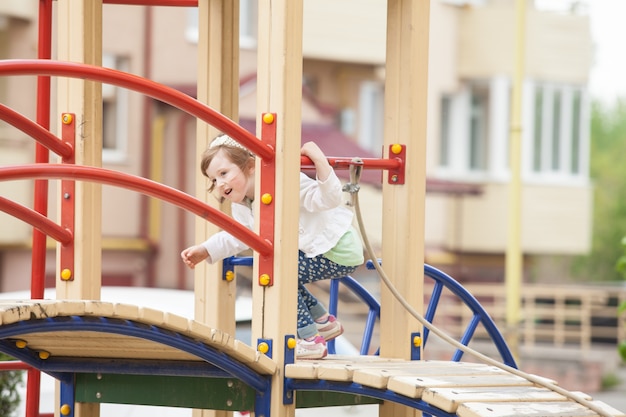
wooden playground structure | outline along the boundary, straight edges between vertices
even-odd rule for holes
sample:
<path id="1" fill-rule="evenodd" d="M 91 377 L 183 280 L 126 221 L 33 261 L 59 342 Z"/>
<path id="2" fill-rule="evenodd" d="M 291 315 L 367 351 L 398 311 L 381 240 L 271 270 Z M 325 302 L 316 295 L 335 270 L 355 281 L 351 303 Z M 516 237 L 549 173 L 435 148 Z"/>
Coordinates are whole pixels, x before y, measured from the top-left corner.
<path id="1" fill-rule="evenodd" d="M 330 357 L 321 361 L 294 361 L 296 294 L 296 259 L 298 214 L 292 201 L 298 190 L 298 172 L 306 162 L 300 159 L 302 60 L 302 0 L 259 0 L 257 135 L 252 135 L 235 123 L 238 112 L 238 1 L 225 0 L 109 0 L 104 3 L 199 7 L 198 99 L 140 77 L 101 67 L 101 0 L 57 0 L 57 61 L 50 60 L 50 45 L 41 47 L 40 60 L 0 61 L 0 76 L 39 76 L 38 124 L 2 106 L 2 118 L 38 141 L 38 164 L 0 167 L 0 180 L 37 179 L 35 211 L 0 197 L 0 209 L 35 226 L 33 260 L 48 236 L 58 241 L 57 300 L 42 300 L 42 279 L 33 265 L 32 300 L 5 300 L 0 303 L 0 350 L 60 381 L 60 402 L 56 415 L 75 417 L 98 416 L 100 402 L 139 403 L 225 411 L 252 411 L 258 417 L 293 415 L 296 406 L 379 403 L 381 415 L 413 415 L 418 410 L 437 416 L 506 416 L 510 415 L 561 416 L 626 415 L 584 395 L 565 396 L 553 384 L 537 385 L 537 378 L 526 378 L 513 372 L 514 361 L 503 367 L 456 361 L 430 361 L 422 348 L 428 329 L 385 287 L 380 300 L 380 352 L 379 356 Z M 254 348 L 234 339 L 234 282 L 224 278 L 223 266 L 199 266 L 195 278 L 196 306 L 194 320 L 132 305 L 100 302 L 100 253 L 101 183 L 151 195 L 197 214 L 197 241 L 223 228 L 254 248 L 253 327 Z M 363 168 L 383 169 L 383 263 L 393 286 L 416 311 L 423 311 L 423 252 L 424 221 L 426 125 L 428 73 L 429 0 L 388 0 L 384 156 L 377 161 L 364 161 Z M 260 220 L 254 233 L 233 221 L 206 194 L 204 182 L 198 177 L 196 197 L 137 176 L 101 169 L 101 83 L 109 83 L 148 95 L 197 117 L 197 152 L 203 151 L 218 132 L 225 132 L 258 155 L 256 218 Z M 48 179 L 61 179 L 60 225 L 41 214 L 37 206 L 45 205 Z M 50 76 L 57 77 L 58 137 L 49 132 Z M 43 33 L 50 30 L 50 1 L 41 1 Z M 38 416 L 37 401 L 30 399 L 26 417 Z M 61 157 L 61 163 L 46 163 L 48 149 Z M 37 380 L 34 372 L 29 373 L 29 390 Z M 350 167 L 350 159 L 333 163 Z"/>

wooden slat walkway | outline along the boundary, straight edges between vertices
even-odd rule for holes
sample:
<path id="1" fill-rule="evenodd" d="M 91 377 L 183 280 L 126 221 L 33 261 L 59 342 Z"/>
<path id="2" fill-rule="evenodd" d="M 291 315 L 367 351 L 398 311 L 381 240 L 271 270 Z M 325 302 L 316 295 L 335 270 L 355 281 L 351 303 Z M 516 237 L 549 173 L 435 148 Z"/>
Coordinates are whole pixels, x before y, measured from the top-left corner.
<path id="1" fill-rule="evenodd" d="M 285 376 L 293 380 L 349 382 L 384 392 L 390 391 L 408 398 L 422 401 L 438 409 L 464 417 L 501 417 L 519 415 L 535 416 L 594 417 L 597 413 L 549 389 L 538 386 L 524 378 L 510 373 L 497 367 L 483 364 L 445 361 L 408 361 L 370 356 L 331 356 L 319 361 L 298 361 L 285 367 Z M 216 349 L 241 362 L 260 375 L 270 375 L 277 371 L 277 365 L 272 359 L 221 331 L 183 317 L 152 309 L 125 304 L 82 300 L 0 300 L 0 334 L 3 328 L 14 330 L 13 324 L 27 324 L 49 319 L 93 318 L 111 323 L 116 320 L 137 323 L 143 326 L 154 326 L 160 329 L 182 335 Z M 30 350 L 44 352 L 53 357 L 77 359 L 106 359 L 182 361 L 203 361 L 194 354 L 154 341 L 127 334 L 111 333 L 99 328 L 96 319 L 94 327 L 86 331 L 66 329 L 58 331 L 30 330 L 29 326 L 17 329 L 17 333 L 10 337 L 11 342 L 23 341 Z M 624 413 L 599 402 L 593 402 L 614 416 L 626 417 Z"/>
<path id="2" fill-rule="evenodd" d="M 103 317 L 112 319 L 127 320 L 146 325 L 154 326 L 186 336 L 219 350 L 236 359 L 260 374 L 271 375 L 276 371 L 277 365 L 272 359 L 248 345 L 221 331 L 184 317 L 153 309 L 124 304 L 97 301 L 81 300 L 0 300 L 0 325 L 4 326 L 22 321 L 73 316 L 84 317 Z M 197 356 L 160 343 L 131 336 L 94 331 L 47 332 L 31 333 L 20 335 L 19 339 L 24 341 L 31 350 L 44 351 L 55 357 L 82 358 L 110 358 L 201 361 Z"/>
<path id="3" fill-rule="evenodd" d="M 542 416 L 597 416 L 597 413 L 551 390 L 541 387 L 522 377 L 513 374 L 494 366 L 472 363 L 441 361 L 406 361 L 365 356 L 349 357 L 331 355 L 323 360 L 317 361 L 298 361 L 294 364 L 286 366 L 286 377 L 298 380 L 324 380 L 340 382 L 352 382 L 367 387 L 382 390 L 387 390 L 416 400 L 420 399 L 434 407 L 461 417 L 493 416 L 498 417 L 519 415 Z M 599 402 L 593 402 L 614 416 L 624 416 L 624 413 Z M 581 396 L 592 399 L 581 393 L 575 393 Z"/>

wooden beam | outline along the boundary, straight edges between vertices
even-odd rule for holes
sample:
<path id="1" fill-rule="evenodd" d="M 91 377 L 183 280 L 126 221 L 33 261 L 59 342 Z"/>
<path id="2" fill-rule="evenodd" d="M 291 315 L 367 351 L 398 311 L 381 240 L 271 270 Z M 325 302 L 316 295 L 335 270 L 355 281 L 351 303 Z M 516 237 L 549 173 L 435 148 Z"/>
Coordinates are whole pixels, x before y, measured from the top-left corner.
<path id="1" fill-rule="evenodd" d="M 274 227 L 274 274 L 272 286 L 262 287 L 257 284 L 258 267 L 258 256 L 255 256 L 255 282 L 253 286 L 253 336 L 273 339 L 273 358 L 279 363 L 283 363 L 285 358 L 285 334 L 295 334 L 296 329 L 298 234 L 298 208 L 301 130 L 302 71 L 302 0 L 261 0 L 258 4 L 259 17 L 257 96 L 257 136 L 261 136 L 262 112 L 276 113 L 276 172 L 274 204 L 276 221 Z M 277 372 L 272 378 L 271 408 L 273 416 L 294 416 L 295 406 L 283 404 L 283 372 Z M 256 192 L 258 198 L 263 192 L 257 175 Z"/>
<path id="2" fill-rule="evenodd" d="M 382 250 L 383 266 L 392 283 L 416 311 L 423 312 L 424 213 L 426 174 L 426 156 L 429 24 L 430 0 L 388 0 L 387 27 L 387 50 L 385 96 L 385 155 L 390 156 L 389 146 L 395 143 L 406 145 L 406 162 L 405 181 L 403 185 L 383 183 L 383 229 Z M 423 334 L 422 326 L 395 298 L 384 285 L 381 291 L 381 356 L 407 359 L 411 358 L 412 332 Z M 413 415 L 416 411 L 394 404 L 385 403 L 380 410 L 381 415 Z"/>
<path id="3" fill-rule="evenodd" d="M 227 0 L 198 0 L 198 70 L 197 93 L 198 100 L 207 104 L 233 120 L 238 120 L 239 98 L 239 1 Z M 195 319 L 208 325 L 234 335 L 236 325 L 235 318 L 236 280 L 226 281 L 222 279 L 223 268 L 221 262 L 211 265 L 203 262 L 196 266 L 194 276 L 195 308 Z M 196 174 L 196 197 L 225 212 L 230 214 L 230 204 L 221 204 L 207 192 L 208 185 L 207 180 L 199 170 L 200 155 L 207 149 L 210 143 L 220 132 L 202 121 L 198 121 L 196 135 L 196 156 L 194 170 Z M 197 243 L 204 241 L 210 236 L 219 231 L 218 227 L 200 218 L 196 218 L 195 238 Z M 194 417 L 222 417 L 233 414 L 230 412 L 215 410 L 194 410 Z"/>

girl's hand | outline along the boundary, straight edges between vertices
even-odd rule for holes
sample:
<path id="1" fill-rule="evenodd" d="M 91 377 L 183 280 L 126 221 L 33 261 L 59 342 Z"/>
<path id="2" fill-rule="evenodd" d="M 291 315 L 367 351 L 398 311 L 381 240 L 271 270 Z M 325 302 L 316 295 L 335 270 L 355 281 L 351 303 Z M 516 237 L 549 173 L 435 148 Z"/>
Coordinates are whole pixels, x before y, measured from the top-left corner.
<path id="1" fill-rule="evenodd" d="M 194 269 L 196 264 L 208 258 L 209 258 L 209 254 L 203 246 L 199 245 L 195 245 L 186 249 L 181 252 L 181 257 L 183 261 L 190 269 Z"/>
<path id="2" fill-rule="evenodd" d="M 317 177 L 320 181 L 324 182 L 329 176 L 332 171 L 332 168 L 329 163 L 325 155 L 316 143 L 312 142 L 306 142 L 301 149 L 301 155 L 308 157 L 312 161 L 315 166 Z"/>

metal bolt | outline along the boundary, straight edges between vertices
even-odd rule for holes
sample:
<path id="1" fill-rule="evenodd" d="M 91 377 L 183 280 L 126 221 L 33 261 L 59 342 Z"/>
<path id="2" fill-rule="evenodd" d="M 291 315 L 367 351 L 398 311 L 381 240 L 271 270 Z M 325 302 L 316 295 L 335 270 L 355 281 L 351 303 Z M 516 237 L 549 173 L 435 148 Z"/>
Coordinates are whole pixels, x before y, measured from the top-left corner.
<path id="1" fill-rule="evenodd" d="M 65 198 L 63 199 L 67 199 L 66 200 L 70 198 L 70 193 L 66 193 L 68 192 L 64 193 L 63 197 Z"/>

